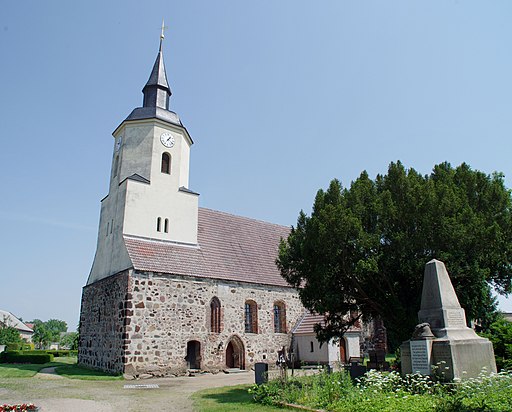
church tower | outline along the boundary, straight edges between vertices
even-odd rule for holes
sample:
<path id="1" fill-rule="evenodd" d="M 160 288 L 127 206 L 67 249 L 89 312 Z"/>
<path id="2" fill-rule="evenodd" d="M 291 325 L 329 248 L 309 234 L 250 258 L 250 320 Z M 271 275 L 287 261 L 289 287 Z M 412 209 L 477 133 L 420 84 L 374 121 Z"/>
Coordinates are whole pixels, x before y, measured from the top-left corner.
<path id="1" fill-rule="evenodd" d="M 125 242 L 127 238 L 134 238 L 154 239 L 177 244 L 197 246 L 198 194 L 188 189 L 190 148 L 193 142 L 187 130 L 181 122 L 177 114 L 169 110 L 169 100 L 172 93 L 168 83 L 162 51 L 162 33 L 158 54 L 149 78 L 143 89 L 143 106 L 135 109 L 113 132 L 114 142 L 110 180 L 109 193 L 101 202 L 101 210 L 96 254 L 88 281 L 89 284 L 127 269 L 133 266 L 126 249 Z"/>

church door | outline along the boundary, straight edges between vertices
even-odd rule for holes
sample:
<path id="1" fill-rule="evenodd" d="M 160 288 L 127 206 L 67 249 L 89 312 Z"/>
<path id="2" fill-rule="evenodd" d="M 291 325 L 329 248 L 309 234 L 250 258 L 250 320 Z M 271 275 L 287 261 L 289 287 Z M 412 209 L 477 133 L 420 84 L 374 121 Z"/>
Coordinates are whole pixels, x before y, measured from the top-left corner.
<path id="1" fill-rule="evenodd" d="M 185 358 L 188 364 L 188 369 L 201 369 L 200 342 L 196 341 L 188 341 L 187 344 L 187 354 Z"/>
<path id="2" fill-rule="evenodd" d="M 225 354 L 226 358 L 226 364 L 227 368 L 234 368 L 245 369 L 245 358 L 244 347 L 242 341 L 235 335 L 229 342 L 226 348 Z"/>

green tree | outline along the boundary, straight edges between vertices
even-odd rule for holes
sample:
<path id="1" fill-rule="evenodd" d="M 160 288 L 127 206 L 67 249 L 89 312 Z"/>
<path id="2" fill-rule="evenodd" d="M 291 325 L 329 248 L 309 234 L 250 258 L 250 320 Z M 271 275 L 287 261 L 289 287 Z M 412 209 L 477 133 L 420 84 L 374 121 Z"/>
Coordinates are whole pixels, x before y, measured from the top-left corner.
<path id="1" fill-rule="evenodd" d="M 47 348 L 52 341 L 52 336 L 45 323 L 38 319 L 36 319 L 31 322 L 34 326 L 33 329 L 34 332 L 32 336 L 32 340 L 35 345 L 40 348 Z"/>
<path id="2" fill-rule="evenodd" d="M 51 342 L 59 342 L 61 333 L 66 332 L 67 332 L 67 323 L 64 321 L 55 319 L 51 319 L 45 322 L 45 326 L 48 331 L 50 335 Z"/>
<path id="3" fill-rule="evenodd" d="M 68 348 L 72 350 L 77 350 L 78 348 L 78 332 L 71 332 L 62 336 L 60 340 L 59 344 L 61 347 Z"/>
<path id="4" fill-rule="evenodd" d="M 18 343 L 22 343 L 22 340 L 19 331 L 15 328 L 11 326 L 5 326 L 1 324 L 0 325 L 0 345 L 14 344 Z"/>
<path id="5" fill-rule="evenodd" d="M 486 333 L 482 333 L 481 335 L 487 338 L 492 342 L 498 370 L 507 369 L 512 369 L 512 322 L 507 321 L 503 317 L 499 317 L 495 322 L 491 324 Z"/>
<path id="6" fill-rule="evenodd" d="M 491 176 L 473 170 L 465 163 L 453 169 L 448 163 L 437 164 L 430 175 L 423 176 L 397 162 L 391 163 L 387 175 L 379 175 L 373 181 L 365 171 L 351 184 L 350 189 L 343 189 L 339 180 L 333 180 L 326 191 L 318 190 L 310 217 L 301 211 L 296 225 L 287 239 L 281 242 L 277 264 L 285 280 L 298 289 L 302 302 L 307 309 L 328 315 L 326 327 L 316 326 L 318 338 L 322 341 L 340 337 L 357 319 L 345 317 L 348 312 L 355 311 L 361 313 L 363 318 L 382 317 L 386 324 L 391 345 L 395 346 L 409 337 L 415 326 L 420 303 L 424 266 L 433 257 L 445 262 L 462 306 L 466 309 L 468 319 L 480 319 L 486 328 L 495 318 L 495 301 L 491 295 L 492 286 L 504 295 L 511 292 L 512 268 L 512 199 L 509 191 L 505 188 L 502 175 L 496 173 Z"/>

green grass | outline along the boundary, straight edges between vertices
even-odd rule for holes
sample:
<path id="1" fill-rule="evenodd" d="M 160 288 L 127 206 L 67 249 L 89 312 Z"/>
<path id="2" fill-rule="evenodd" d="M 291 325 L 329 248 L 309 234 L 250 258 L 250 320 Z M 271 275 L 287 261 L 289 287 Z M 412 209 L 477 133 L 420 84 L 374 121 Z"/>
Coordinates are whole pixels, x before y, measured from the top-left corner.
<path id="1" fill-rule="evenodd" d="M 48 367 L 59 366 L 63 365 L 76 363 L 77 359 L 76 357 L 59 357 L 55 358 L 53 362 L 42 364 L 0 364 L 0 378 L 15 378 L 32 377 L 42 369 Z"/>
<path id="2" fill-rule="evenodd" d="M 53 362 L 42 364 L 0 364 L 0 378 L 29 378 L 35 376 L 41 369 L 49 367 L 56 367 L 56 373 L 70 379 L 95 380 L 115 380 L 122 379 L 122 376 L 113 376 L 100 371 L 79 367 L 76 363 L 78 358 L 74 357 L 56 357 Z"/>
<path id="3" fill-rule="evenodd" d="M 57 374 L 70 379 L 93 380 L 120 380 L 124 379 L 122 375 L 113 375 L 100 371 L 92 369 L 81 367 L 75 364 L 71 365 L 67 365 L 59 366 L 55 369 Z"/>
<path id="4" fill-rule="evenodd" d="M 238 412 L 236 411 L 244 412 L 249 410 L 252 412 L 260 412 L 283 411 L 283 409 L 275 407 L 258 404 L 252 401 L 252 395 L 248 394 L 248 389 L 253 385 L 240 385 L 209 389 L 197 392 L 192 395 L 195 410 L 202 412 L 222 412 L 229 411 Z"/>

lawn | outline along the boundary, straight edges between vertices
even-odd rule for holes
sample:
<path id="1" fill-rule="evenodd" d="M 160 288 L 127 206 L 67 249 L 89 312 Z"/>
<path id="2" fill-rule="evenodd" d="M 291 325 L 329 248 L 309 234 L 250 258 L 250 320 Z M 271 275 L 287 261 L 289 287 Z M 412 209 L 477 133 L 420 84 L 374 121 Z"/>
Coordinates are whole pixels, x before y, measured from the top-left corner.
<path id="1" fill-rule="evenodd" d="M 244 412 L 249 410 L 252 412 L 262 412 L 283 411 L 283 409 L 275 407 L 258 404 L 252 401 L 252 395 L 248 393 L 248 389 L 253 385 L 239 385 L 203 390 L 195 393 L 191 396 L 194 402 L 194 409 L 203 412 L 214 412 L 235 411 Z"/>
<path id="2" fill-rule="evenodd" d="M 43 368 L 66 365 L 76 364 L 77 358 L 75 357 L 56 357 L 53 362 L 42 364 L 10 364 L 0 363 L 0 378 L 15 378 L 32 377 Z"/>
<path id="3" fill-rule="evenodd" d="M 76 364 L 78 358 L 74 357 L 56 357 L 53 362 L 42 364 L 0 364 L 0 378 L 26 378 L 35 376 L 41 369 L 51 367 L 56 367 L 57 374 L 73 379 L 94 380 L 113 380 L 122 379 L 122 376 L 113 376 L 100 371 L 93 370 L 80 367 Z"/>

